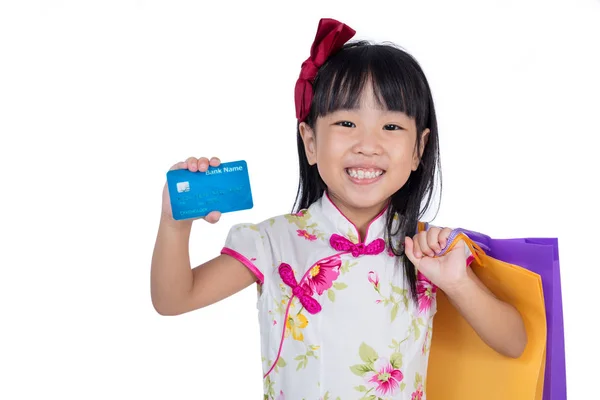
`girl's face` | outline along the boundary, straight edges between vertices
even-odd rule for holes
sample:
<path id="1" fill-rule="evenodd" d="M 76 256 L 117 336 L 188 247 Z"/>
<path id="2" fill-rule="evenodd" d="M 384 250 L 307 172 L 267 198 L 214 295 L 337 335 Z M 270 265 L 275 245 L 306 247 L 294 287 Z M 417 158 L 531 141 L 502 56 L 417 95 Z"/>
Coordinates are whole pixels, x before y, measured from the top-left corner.
<path id="1" fill-rule="evenodd" d="M 415 148 L 417 135 L 415 121 L 402 112 L 386 111 L 378 105 L 371 86 L 367 85 L 364 89 L 359 108 L 351 110 L 339 110 L 316 120 L 315 132 L 305 123 L 300 124 L 300 132 L 304 143 L 308 161 L 310 165 L 316 164 L 319 172 L 328 189 L 328 193 L 336 205 L 350 218 L 371 218 L 381 210 L 389 198 L 405 184 L 411 172 L 417 169 L 429 130 L 422 131 L 422 142 L 419 150 Z"/>

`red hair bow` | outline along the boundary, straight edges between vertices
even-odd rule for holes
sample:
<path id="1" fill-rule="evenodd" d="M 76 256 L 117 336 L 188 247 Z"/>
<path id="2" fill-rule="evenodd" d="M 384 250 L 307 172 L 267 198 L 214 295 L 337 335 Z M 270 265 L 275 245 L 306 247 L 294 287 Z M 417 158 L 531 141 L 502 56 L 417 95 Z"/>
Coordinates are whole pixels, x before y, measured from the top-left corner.
<path id="1" fill-rule="evenodd" d="M 301 123 L 309 114 L 313 94 L 312 84 L 320 66 L 322 66 L 330 55 L 340 50 L 347 41 L 354 36 L 356 32 L 353 29 L 342 23 L 333 19 L 323 18 L 319 23 L 315 39 L 311 48 L 311 56 L 302 64 L 300 75 L 296 83 L 295 90 L 295 94 L 296 116 Z"/>

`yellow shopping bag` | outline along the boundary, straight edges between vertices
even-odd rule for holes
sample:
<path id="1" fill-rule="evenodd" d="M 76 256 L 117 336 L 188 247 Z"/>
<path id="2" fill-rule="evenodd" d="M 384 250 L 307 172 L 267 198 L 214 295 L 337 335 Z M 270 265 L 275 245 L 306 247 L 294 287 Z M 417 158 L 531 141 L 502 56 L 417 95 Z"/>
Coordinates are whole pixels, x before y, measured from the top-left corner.
<path id="1" fill-rule="evenodd" d="M 500 299 L 516 307 L 523 317 L 528 338 L 528 343 L 521 357 L 514 359 L 500 355 L 483 342 L 467 322 L 449 302 L 443 292 L 437 291 L 437 312 L 434 318 L 431 349 L 427 379 L 427 400 L 541 400 L 543 393 L 547 336 L 545 305 L 541 276 L 519 266 L 507 263 L 487 256 L 481 248 L 461 232 L 453 241 L 450 246 L 454 246 L 460 239 L 465 242 L 475 257 L 470 266 L 480 280 Z M 423 230 L 423 224 L 419 224 L 419 229 Z"/>

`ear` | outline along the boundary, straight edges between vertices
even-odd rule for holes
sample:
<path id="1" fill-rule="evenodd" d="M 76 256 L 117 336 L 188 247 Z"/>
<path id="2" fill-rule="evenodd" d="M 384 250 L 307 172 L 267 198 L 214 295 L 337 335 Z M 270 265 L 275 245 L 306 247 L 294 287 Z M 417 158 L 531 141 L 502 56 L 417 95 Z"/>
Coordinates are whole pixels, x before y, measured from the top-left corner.
<path id="1" fill-rule="evenodd" d="M 309 165 L 313 165 L 316 164 L 317 157 L 316 148 L 316 138 L 313 129 L 309 125 L 302 121 L 299 126 L 300 134 L 304 144 L 305 151 Z"/>
<path id="2" fill-rule="evenodd" d="M 429 132 L 430 134 L 430 129 L 426 128 L 421 134 L 421 142 L 417 153 L 417 151 L 414 152 L 412 170 L 415 171 L 417 170 L 421 160 L 422 154 L 423 156 L 424 149 L 427 143 Z"/>

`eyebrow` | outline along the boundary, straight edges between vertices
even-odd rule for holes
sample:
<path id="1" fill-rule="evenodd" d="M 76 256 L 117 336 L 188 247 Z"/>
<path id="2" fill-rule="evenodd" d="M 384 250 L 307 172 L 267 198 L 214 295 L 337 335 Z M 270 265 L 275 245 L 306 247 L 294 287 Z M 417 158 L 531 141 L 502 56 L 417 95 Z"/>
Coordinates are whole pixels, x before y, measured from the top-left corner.
<path id="1" fill-rule="evenodd" d="M 384 116 L 388 114 L 391 114 L 397 117 L 400 117 L 404 119 L 411 119 L 411 117 L 406 114 L 406 112 L 395 110 L 390 110 L 386 108 L 382 107 L 380 108 L 376 108 L 376 110 L 380 111 Z M 352 108 L 341 108 L 331 112 L 330 114 L 334 114 L 344 112 L 358 112 L 360 109 L 360 107 L 354 107 Z"/>

